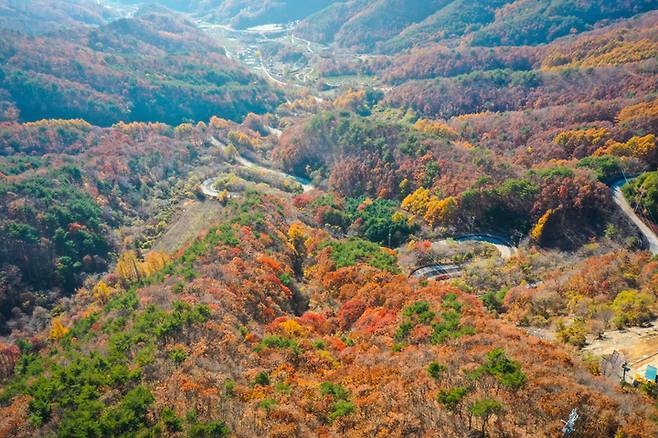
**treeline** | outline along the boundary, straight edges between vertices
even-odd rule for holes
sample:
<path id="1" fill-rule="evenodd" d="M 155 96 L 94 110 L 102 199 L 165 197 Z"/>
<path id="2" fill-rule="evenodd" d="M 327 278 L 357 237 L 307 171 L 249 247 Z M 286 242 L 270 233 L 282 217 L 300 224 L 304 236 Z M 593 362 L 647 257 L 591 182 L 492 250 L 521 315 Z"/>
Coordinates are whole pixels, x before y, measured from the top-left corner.
<path id="1" fill-rule="evenodd" d="M 375 55 L 354 59 L 323 59 L 319 67 L 320 73 L 325 76 L 334 76 L 356 74 L 374 75 L 395 86 L 409 81 L 453 77 L 481 71 L 506 70 L 512 72 L 536 70 L 546 70 L 606 67 L 636 63 L 653 59 L 658 49 L 654 34 L 655 24 L 658 19 L 656 12 L 652 12 L 616 22 L 598 29 L 559 39 L 543 46 L 521 45 L 496 45 L 489 47 L 458 45 L 433 41 L 434 34 L 423 35 L 423 44 L 394 52 L 395 56 L 385 55 Z"/>
<path id="2" fill-rule="evenodd" d="M 656 132 L 658 118 L 656 112 L 657 104 L 654 98 L 640 99 L 621 99 L 565 104 L 534 110 L 504 112 L 500 113 L 490 112 L 460 116 L 451 119 L 447 124 L 460 133 L 461 138 L 478 146 L 509 157 L 514 161 L 528 167 L 552 160 L 584 160 L 581 165 L 596 168 L 602 180 L 621 172 L 621 163 L 636 172 L 655 165 L 652 134 Z M 596 157 L 588 158 L 593 153 Z"/>
<path id="3" fill-rule="evenodd" d="M 301 19 L 337 1 L 335 0 L 285 0 L 281 1 L 267 0 L 249 0 L 233 1 L 211 0 L 195 0 L 191 1 L 177 0 L 161 0 L 156 3 L 178 11 L 196 14 L 200 16 L 209 16 L 217 22 L 230 24 L 233 28 L 241 29 L 274 23 L 287 23 Z M 133 4 L 141 4 L 140 0 L 121 0 L 122 3 Z"/>
<path id="4" fill-rule="evenodd" d="M 336 112 L 324 112 L 286 132 L 281 139 L 276 155 L 286 168 L 299 175 L 316 176 L 327 179 L 329 187 L 348 197 L 357 197 L 365 194 L 372 197 L 399 198 L 420 185 L 441 187 L 441 191 L 447 195 L 458 193 L 474 184 L 479 175 L 490 175 L 495 179 L 513 174 L 500 158 L 481 150 L 472 149 L 467 144 L 454 145 L 454 132 L 450 129 L 427 133 L 415 128 L 408 120 L 401 119 L 393 111 L 390 119 L 383 113 L 376 113 L 370 116 L 360 116 L 350 111 L 345 110 Z"/>
<path id="5" fill-rule="evenodd" d="M 16 2 L 9 0 L 3 0 L 1 3 L 2 7 L 0 11 L 0 27 L 9 29 L 37 34 L 56 31 L 64 28 L 89 25 L 93 26 L 104 24 L 107 20 L 115 18 L 115 12 L 92 0 L 65 0 L 54 2 L 47 0 L 36 0 L 29 2 Z"/>

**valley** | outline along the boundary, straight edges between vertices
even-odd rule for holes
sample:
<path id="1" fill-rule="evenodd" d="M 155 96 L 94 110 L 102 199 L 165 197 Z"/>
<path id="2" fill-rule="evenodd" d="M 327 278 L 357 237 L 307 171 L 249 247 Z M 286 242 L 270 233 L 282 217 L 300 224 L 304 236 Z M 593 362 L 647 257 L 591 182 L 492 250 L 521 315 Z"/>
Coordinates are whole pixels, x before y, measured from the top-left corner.
<path id="1" fill-rule="evenodd" d="M 658 271 L 658 6 L 652 1 L 501 0 L 497 1 L 419 0 L 215 0 L 193 1 L 83 0 L 0 2 L 0 436 L 135 437 L 520 437 L 641 438 L 658 436 L 658 384 L 646 377 L 657 363 Z"/>

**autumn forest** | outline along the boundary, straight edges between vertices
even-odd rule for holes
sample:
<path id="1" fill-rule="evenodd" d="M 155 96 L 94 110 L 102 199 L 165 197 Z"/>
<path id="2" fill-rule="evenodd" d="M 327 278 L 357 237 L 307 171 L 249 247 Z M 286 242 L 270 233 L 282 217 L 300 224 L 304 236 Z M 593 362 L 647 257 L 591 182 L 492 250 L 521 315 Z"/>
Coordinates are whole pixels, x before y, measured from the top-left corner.
<path id="1" fill-rule="evenodd" d="M 653 0 L 306 0 L 264 1 L 0 0 L 0 437 L 501 437 L 658 438 L 658 89 L 658 3 Z"/>

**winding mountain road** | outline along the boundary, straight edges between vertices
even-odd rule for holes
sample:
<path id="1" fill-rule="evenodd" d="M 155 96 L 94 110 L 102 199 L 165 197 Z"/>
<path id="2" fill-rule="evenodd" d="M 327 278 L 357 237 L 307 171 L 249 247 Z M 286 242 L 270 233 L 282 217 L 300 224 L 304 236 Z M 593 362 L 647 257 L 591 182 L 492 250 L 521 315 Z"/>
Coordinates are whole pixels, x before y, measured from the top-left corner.
<path id="1" fill-rule="evenodd" d="M 216 178 L 209 178 L 204 181 L 203 182 L 200 187 L 203 194 L 209 197 L 217 197 L 219 196 L 219 192 L 215 189 L 214 190 L 213 185 L 216 180 Z"/>
<path id="2" fill-rule="evenodd" d="M 638 228 L 647 241 L 649 246 L 649 251 L 654 255 L 658 254 L 658 237 L 654 231 L 637 215 L 635 211 L 626 199 L 621 189 L 627 182 L 634 178 L 627 179 L 625 178 L 615 182 L 610 186 L 613 193 L 613 201 L 622 211 Z"/>
<path id="3" fill-rule="evenodd" d="M 658 254 L 658 236 L 636 213 L 624 196 L 621 187 L 634 178 L 624 178 L 615 182 L 610 186 L 614 202 L 631 222 L 635 224 L 648 242 L 650 252 L 654 255 Z M 470 235 L 463 235 L 437 241 L 436 243 L 446 243 L 450 241 L 461 242 L 481 242 L 493 245 L 499 251 L 501 259 L 510 259 L 518 252 L 518 248 L 512 244 L 509 240 L 499 236 L 484 234 L 474 234 Z M 451 277 L 461 274 L 463 265 L 453 264 L 437 264 L 418 268 L 411 273 L 410 277 L 429 279 L 443 277 Z M 281 178 L 293 179 L 302 186 L 305 193 L 316 188 L 309 180 L 291 175 L 279 170 L 269 168 L 247 159 L 240 154 L 235 157 L 236 162 L 242 166 L 275 175 Z M 216 178 L 208 178 L 201 185 L 201 190 L 206 196 L 217 197 L 220 193 L 212 186 Z M 214 145 L 224 148 L 228 147 L 212 136 L 210 140 Z M 276 134 L 275 129 L 270 130 Z"/>
<path id="4" fill-rule="evenodd" d="M 261 172 L 268 173 L 284 179 L 291 179 L 300 184 L 304 192 L 308 192 L 316 188 L 308 179 L 295 176 L 282 171 L 269 168 L 255 162 L 249 160 L 239 154 L 234 157 L 237 163 L 243 167 L 255 169 Z M 202 193 L 209 197 L 218 197 L 219 193 L 213 186 L 213 185 L 217 178 L 207 178 L 200 186 Z M 227 145 L 212 136 L 209 140 L 213 145 L 222 148 L 223 152 L 227 152 Z M 274 135 L 276 135 L 278 130 L 270 128 Z"/>
<path id="5" fill-rule="evenodd" d="M 635 178 L 621 178 L 609 186 L 612 192 L 613 201 L 630 221 L 635 224 L 648 243 L 649 251 L 654 255 L 658 255 L 658 236 L 642 219 L 635 211 L 626 199 L 621 189 L 628 182 Z M 463 270 L 462 265 L 448 264 L 437 264 L 419 268 L 413 271 L 410 275 L 412 277 L 425 279 L 442 278 L 446 278 L 460 275 Z M 467 242 L 472 241 L 489 243 L 495 246 L 500 253 L 501 258 L 505 259 L 509 259 L 516 253 L 518 249 L 505 239 L 489 235 L 468 235 L 456 237 L 451 240 L 459 242 Z M 439 240 L 438 243 L 447 243 L 449 239 Z"/>
<path id="6" fill-rule="evenodd" d="M 509 259 L 518 252 L 518 248 L 505 238 L 497 236 L 482 234 L 474 234 L 472 235 L 463 235 L 448 239 L 439 240 L 433 243 L 442 244 L 452 242 L 479 242 L 491 244 L 497 249 L 502 259 Z M 463 271 L 463 264 L 436 264 L 421 267 L 411 272 L 410 277 L 422 279 L 444 279 L 460 275 Z"/>
<path id="7" fill-rule="evenodd" d="M 452 240 L 458 242 L 479 242 L 488 243 L 494 246 L 499 252 L 502 259 L 509 259 L 518 252 L 518 248 L 506 239 L 497 236 L 484 234 L 476 234 L 472 235 L 467 235 L 457 236 L 453 238 L 440 241 L 438 242 L 443 243 Z"/>
<path id="8" fill-rule="evenodd" d="M 286 86 L 290 84 L 288 84 L 274 77 L 267 68 L 262 58 L 260 60 L 260 68 L 270 80 L 282 86 Z M 290 85 L 294 85 L 296 84 L 292 84 Z"/>
<path id="9" fill-rule="evenodd" d="M 461 274 L 463 266 L 458 264 L 445 264 L 443 265 L 439 264 L 437 265 L 433 265 L 422 267 L 416 270 L 411 273 L 410 277 L 421 279 L 425 279 L 448 278 Z"/>

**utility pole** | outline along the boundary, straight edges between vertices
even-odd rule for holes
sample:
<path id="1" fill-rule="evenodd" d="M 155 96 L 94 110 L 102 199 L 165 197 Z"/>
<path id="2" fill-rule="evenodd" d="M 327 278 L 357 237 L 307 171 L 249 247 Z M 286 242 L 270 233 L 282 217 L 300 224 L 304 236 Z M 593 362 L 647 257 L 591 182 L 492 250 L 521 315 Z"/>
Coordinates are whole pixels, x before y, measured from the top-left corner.
<path id="1" fill-rule="evenodd" d="M 622 165 L 621 169 L 623 177 L 624 177 L 625 183 L 628 183 L 628 179 L 625 173 L 623 166 Z"/>
<path id="2" fill-rule="evenodd" d="M 561 420 L 565 425 L 562 430 L 564 438 L 569 436 L 575 432 L 575 423 L 580 418 L 575 407 L 571 412 L 567 420 L 568 421 Z"/>
<path id="3" fill-rule="evenodd" d="M 628 362 L 624 362 L 622 365 L 622 372 L 623 370 L 622 378 L 620 383 L 622 387 L 624 387 L 626 383 L 626 374 L 629 370 L 630 372 L 630 367 L 628 366 Z"/>

